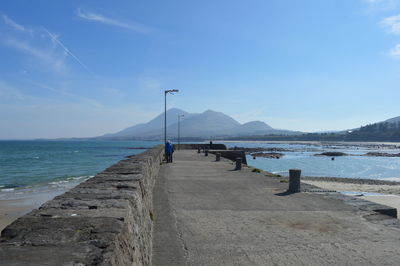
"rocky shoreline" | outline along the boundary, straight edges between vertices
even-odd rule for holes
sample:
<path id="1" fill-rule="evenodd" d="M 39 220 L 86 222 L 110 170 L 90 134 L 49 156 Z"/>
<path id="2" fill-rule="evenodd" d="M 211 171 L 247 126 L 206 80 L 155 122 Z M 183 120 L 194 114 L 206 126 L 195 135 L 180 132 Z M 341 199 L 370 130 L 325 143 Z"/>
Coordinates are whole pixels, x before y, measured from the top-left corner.
<path id="1" fill-rule="evenodd" d="M 257 152 L 259 153 L 251 153 L 250 155 L 254 157 L 259 157 L 275 159 L 279 159 L 285 155 L 282 153 L 268 152 L 270 153 L 266 152 L 268 153 L 261 152 Z"/>
<path id="2" fill-rule="evenodd" d="M 378 179 L 372 179 L 352 178 L 331 177 L 320 177 L 302 176 L 301 179 L 303 180 L 318 181 L 333 182 L 344 183 L 359 184 L 380 185 L 399 186 L 400 184 L 400 180 L 399 182 L 395 181 L 389 181 Z"/>
<path id="3" fill-rule="evenodd" d="M 388 153 L 372 152 L 368 152 L 368 153 L 361 156 L 365 156 L 380 157 L 400 157 L 400 153 L 394 154 Z"/>
<path id="4" fill-rule="evenodd" d="M 243 147 L 236 147 L 236 150 L 243 150 L 246 154 L 250 154 L 256 152 L 294 152 L 295 150 L 288 149 L 284 148 L 267 148 L 257 147 L 253 148 Z"/>
<path id="5" fill-rule="evenodd" d="M 293 149 L 279 148 L 275 147 L 269 148 L 256 147 L 252 148 L 244 147 L 236 147 L 233 149 L 239 150 L 243 150 L 246 154 L 255 157 L 259 157 L 275 159 L 279 159 L 286 155 L 281 152 L 322 152 L 318 149 Z M 329 157 L 346 156 L 359 156 L 380 157 L 400 157 L 400 153 L 375 152 L 368 152 L 364 154 L 349 154 L 341 152 L 337 152 L 327 151 L 328 152 L 317 153 L 312 156 L 325 156 Z M 376 145 L 367 145 L 362 147 L 374 148 L 378 147 L 379 148 L 385 147 L 385 148 L 389 147 L 393 149 L 395 148 L 398 149 L 398 146 L 394 145 L 388 145 L 382 144 L 382 146 Z M 330 149 L 335 149 L 335 147 L 327 145 L 326 147 Z"/>

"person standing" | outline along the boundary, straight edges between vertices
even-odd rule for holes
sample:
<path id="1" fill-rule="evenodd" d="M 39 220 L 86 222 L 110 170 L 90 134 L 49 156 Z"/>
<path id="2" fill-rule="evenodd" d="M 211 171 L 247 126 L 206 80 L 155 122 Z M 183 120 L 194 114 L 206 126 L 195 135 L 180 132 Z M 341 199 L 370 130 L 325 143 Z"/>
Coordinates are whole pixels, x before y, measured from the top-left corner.
<path id="1" fill-rule="evenodd" d="M 173 156 L 174 148 L 171 142 L 169 141 L 167 141 L 166 146 L 166 151 L 167 163 L 172 163 L 173 161 Z"/>

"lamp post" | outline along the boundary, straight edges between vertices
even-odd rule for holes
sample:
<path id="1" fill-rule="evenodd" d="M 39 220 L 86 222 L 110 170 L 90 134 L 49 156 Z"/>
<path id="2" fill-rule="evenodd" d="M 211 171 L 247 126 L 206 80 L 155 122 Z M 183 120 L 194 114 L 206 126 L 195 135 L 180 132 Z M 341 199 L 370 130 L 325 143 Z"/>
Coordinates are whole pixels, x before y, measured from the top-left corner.
<path id="1" fill-rule="evenodd" d="M 180 121 L 181 117 L 184 117 L 184 115 L 178 115 L 178 149 L 180 149 Z"/>
<path id="2" fill-rule="evenodd" d="M 166 111 L 166 97 L 168 93 L 174 94 L 172 93 L 177 92 L 178 92 L 180 91 L 176 89 L 173 89 L 169 90 L 165 90 L 164 93 L 165 99 L 164 103 L 165 101 L 164 123 L 164 137 L 165 151 L 166 154 L 166 146 L 167 140 L 166 135 L 167 137 L 166 124 L 167 120 Z"/>

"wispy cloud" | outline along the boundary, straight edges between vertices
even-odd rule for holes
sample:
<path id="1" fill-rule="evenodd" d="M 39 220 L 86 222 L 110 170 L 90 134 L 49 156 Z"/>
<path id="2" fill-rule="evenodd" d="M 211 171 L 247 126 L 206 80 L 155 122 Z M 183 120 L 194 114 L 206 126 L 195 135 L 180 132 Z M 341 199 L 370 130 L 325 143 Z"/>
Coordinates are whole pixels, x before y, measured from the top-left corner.
<path id="1" fill-rule="evenodd" d="M 7 16 L 3 14 L 4 15 L 1 15 L 2 18 L 5 24 L 11 27 L 16 30 L 24 32 L 29 32 L 31 31 L 27 29 L 23 26 L 19 24 L 18 24 L 11 19 Z"/>
<path id="2" fill-rule="evenodd" d="M 46 29 L 44 27 L 44 29 L 55 43 L 56 43 L 63 49 L 65 53 L 69 55 L 79 64 L 90 73 L 93 74 L 93 73 L 83 62 L 68 49 L 58 38 L 59 37 L 51 33 Z"/>
<path id="3" fill-rule="evenodd" d="M 395 35 L 400 35 L 400 14 L 394 16 L 388 17 L 384 19 L 380 22 L 380 25 L 385 29 L 387 33 Z M 400 44 L 397 44 L 396 46 L 392 48 L 389 52 L 389 55 L 395 58 L 396 58 L 400 59 Z"/>
<path id="4" fill-rule="evenodd" d="M 53 70 L 60 71 L 65 69 L 64 63 L 65 55 L 56 55 L 52 49 L 44 49 L 41 47 L 36 47 L 28 42 L 14 37 L 7 37 L 3 39 L 3 45 L 11 47 L 24 53 L 34 57 L 40 60 L 46 64 L 51 66 Z"/>
<path id="5" fill-rule="evenodd" d="M 380 24 L 388 33 L 396 35 L 400 35 L 400 15 L 396 15 L 396 16 L 387 17 L 380 22 Z"/>
<path id="6" fill-rule="evenodd" d="M 126 22 L 112 18 L 107 17 L 101 14 L 97 14 L 92 12 L 89 12 L 79 9 L 76 10 L 76 15 L 81 18 L 86 20 L 105 24 L 129 30 L 144 34 L 148 34 L 152 32 L 154 30 L 153 29 L 147 26 L 134 22 Z"/>
<path id="7" fill-rule="evenodd" d="M 53 70 L 59 72 L 65 71 L 65 59 L 69 56 L 87 71 L 92 73 L 88 67 L 75 55 L 60 41 L 58 36 L 43 27 L 39 27 L 35 28 L 22 25 L 16 22 L 7 16 L 3 14 L 0 16 L 3 21 L 3 32 L 0 36 L 0 43 L 4 45 L 15 49 L 39 60 L 49 66 Z"/>

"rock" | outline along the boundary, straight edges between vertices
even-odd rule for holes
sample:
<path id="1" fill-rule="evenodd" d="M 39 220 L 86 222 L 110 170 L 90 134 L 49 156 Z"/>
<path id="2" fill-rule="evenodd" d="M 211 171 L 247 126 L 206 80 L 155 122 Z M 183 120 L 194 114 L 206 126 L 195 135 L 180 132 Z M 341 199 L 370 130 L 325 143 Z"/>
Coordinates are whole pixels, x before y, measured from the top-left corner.
<path id="1" fill-rule="evenodd" d="M 283 148 L 278 148 L 274 147 L 270 148 L 254 147 L 255 148 L 243 147 L 236 147 L 237 150 L 242 150 L 248 155 L 253 153 L 270 152 L 292 152 L 295 150 L 291 150 Z"/>
<path id="2" fill-rule="evenodd" d="M 362 155 L 365 156 L 380 157 L 400 157 L 400 153 L 394 154 L 388 153 L 372 152 L 367 152 L 369 153 Z"/>
<path id="3" fill-rule="evenodd" d="M 259 152 L 257 153 L 252 153 L 251 156 L 256 157 L 272 158 L 279 159 L 285 155 L 281 153 L 276 153 L 272 152 L 268 153 Z"/>
<path id="4" fill-rule="evenodd" d="M 324 152 L 322 153 L 313 155 L 316 156 L 330 156 L 328 157 L 337 156 L 348 156 L 348 154 L 340 152 Z"/>

